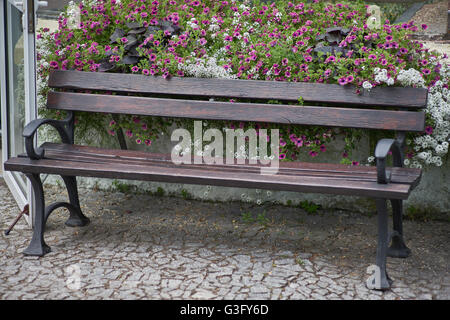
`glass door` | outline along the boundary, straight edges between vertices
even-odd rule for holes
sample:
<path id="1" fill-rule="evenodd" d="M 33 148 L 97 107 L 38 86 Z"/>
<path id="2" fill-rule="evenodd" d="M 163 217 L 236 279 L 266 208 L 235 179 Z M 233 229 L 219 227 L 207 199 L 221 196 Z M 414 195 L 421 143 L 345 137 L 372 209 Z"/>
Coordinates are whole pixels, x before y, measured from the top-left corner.
<path id="1" fill-rule="evenodd" d="M 12 157 L 25 152 L 22 132 L 25 125 L 31 120 L 36 118 L 37 111 L 36 104 L 35 47 L 35 12 L 39 1 L 31 0 L 16 1 L 12 0 L 0 0 L 0 69 L 1 103 L 2 157 L 3 162 Z M 31 189 L 24 175 L 3 170 L 2 175 L 22 211 L 27 203 L 32 204 Z M 26 217 L 28 224 L 32 223 L 32 214 Z"/>

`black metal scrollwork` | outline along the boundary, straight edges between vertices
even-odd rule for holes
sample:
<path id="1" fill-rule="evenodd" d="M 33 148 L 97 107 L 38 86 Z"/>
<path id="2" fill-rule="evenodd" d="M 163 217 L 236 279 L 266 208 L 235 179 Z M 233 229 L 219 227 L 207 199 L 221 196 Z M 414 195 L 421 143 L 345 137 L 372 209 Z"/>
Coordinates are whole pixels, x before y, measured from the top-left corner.
<path id="1" fill-rule="evenodd" d="M 404 133 L 398 133 L 396 139 L 382 139 L 378 141 L 375 151 L 375 154 L 377 166 L 377 182 L 382 184 L 386 184 L 390 182 L 391 174 L 389 171 L 386 171 L 386 158 L 389 152 L 392 151 L 393 159 L 393 165 L 396 167 L 403 167 L 404 158 L 403 151 L 405 137 Z"/>
<path id="2" fill-rule="evenodd" d="M 23 131 L 23 136 L 25 139 L 25 146 L 27 154 L 30 159 L 35 160 L 42 159 L 44 156 L 44 150 L 39 147 L 35 149 L 34 144 L 34 137 L 39 127 L 45 124 L 48 124 L 54 127 L 58 132 L 61 138 L 63 143 L 73 144 L 74 140 L 74 113 L 69 111 L 67 118 L 63 120 L 45 119 L 37 119 L 32 121 L 26 125 Z"/>

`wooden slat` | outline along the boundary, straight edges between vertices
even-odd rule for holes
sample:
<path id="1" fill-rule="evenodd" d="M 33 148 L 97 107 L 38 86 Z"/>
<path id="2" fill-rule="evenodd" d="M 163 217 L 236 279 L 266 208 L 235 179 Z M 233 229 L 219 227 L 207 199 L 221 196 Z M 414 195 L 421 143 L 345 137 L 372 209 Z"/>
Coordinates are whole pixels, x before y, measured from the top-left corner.
<path id="1" fill-rule="evenodd" d="M 148 116 L 156 116 L 199 119 L 239 121 L 248 121 L 274 123 L 310 125 L 388 130 L 411 131 L 424 131 L 425 116 L 422 112 L 339 108 L 331 107 L 321 107 L 241 103 L 218 102 L 138 97 L 91 94 L 60 92 L 48 92 L 47 108 L 54 109 L 120 114 L 130 114 Z"/>
<path id="2" fill-rule="evenodd" d="M 72 161 L 51 160 L 45 159 L 36 161 L 25 158 L 11 158 L 4 163 L 5 170 L 32 173 L 38 173 L 95 177 L 119 179 L 142 180 L 176 183 L 180 183 L 263 189 L 302 192 L 336 194 L 385 198 L 394 199 L 406 199 L 411 191 L 411 186 L 406 184 L 379 184 L 375 182 L 363 181 L 357 181 L 342 179 L 336 180 L 320 177 L 294 176 L 282 175 L 277 177 L 252 173 L 242 174 L 238 172 L 231 172 L 227 170 L 215 170 L 217 171 L 177 167 L 167 167 L 143 165 L 108 163 L 110 164 Z"/>
<path id="3" fill-rule="evenodd" d="M 376 87 L 369 92 L 365 91 L 359 95 L 355 93 L 355 87 L 330 84 L 283 82 L 271 81 L 192 78 L 185 78 L 173 77 L 168 80 L 158 77 L 150 77 L 141 75 L 69 71 L 58 70 L 50 73 L 49 86 L 53 88 L 63 88 L 114 91 L 135 93 L 164 94 L 186 96 L 223 97 L 291 101 L 297 101 L 301 96 L 305 102 L 314 102 L 367 107 L 372 106 L 403 108 L 426 108 L 427 90 L 422 88 Z"/>
<path id="4" fill-rule="evenodd" d="M 57 160 L 73 160 L 89 162 L 98 162 L 107 163 L 111 162 L 124 163 L 131 163 L 145 165 L 150 165 L 154 164 L 164 166 L 173 166 L 170 154 L 162 154 L 128 150 L 105 149 L 93 147 L 62 144 L 46 143 L 40 146 L 46 150 L 46 158 Z M 318 176 L 334 178 L 346 178 L 354 180 L 377 181 L 377 176 L 376 167 L 356 166 L 337 164 L 297 162 L 279 162 L 280 167 L 278 174 L 313 176 Z M 421 177 L 421 170 L 410 168 L 388 168 L 392 173 L 392 183 L 403 183 L 415 185 Z M 183 165 L 183 167 L 195 167 L 206 170 L 213 170 L 219 167 L 225 170 L 230 170 L 236 172 L 259 172 L 261 165 L 240 164 L 228 165 L 223 161 L 224 165 L 211 165 L 201 164 Z"/>

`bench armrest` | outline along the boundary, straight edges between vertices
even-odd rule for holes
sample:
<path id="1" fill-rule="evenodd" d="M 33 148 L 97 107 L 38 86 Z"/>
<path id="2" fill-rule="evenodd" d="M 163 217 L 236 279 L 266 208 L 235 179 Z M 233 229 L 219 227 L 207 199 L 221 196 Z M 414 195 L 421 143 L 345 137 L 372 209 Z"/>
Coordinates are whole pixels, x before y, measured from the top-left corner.
<path id="1" fill-rule="evenodd" d="M 403 167 L 403 143 L 404 139 L 402 135 L 400 138 L 394 139 L 382 139 L 378 141 L 375 151 L 375 155 L 377 168 L 377 182 L 380 183 L 385 184 L 389 183 L 391 174 L 389 171 L 386 171 L 386 158 L 389 152 L 392 151 L 393 159 L 393 163 L 395 167 Z"/>
<path id="2" fill-rule="evenodd" d="M 34 148 L 34 137 L 39 127 L 45 124 L 48 124 L 54 127 L 58 132 L 61 138 L 63 143 L 73 144 L 73 134 L 74 114 L 71 112 L 69 112 L 68 116 L 65 120 L 45 119 L 37 119 L 33 120 L 25 126 L 22 134 L 25 139 L 25 146 L 27 154 L 30 159 L 35 160 L 42 159 L 44 156 L 44 150 L 41 148 Z"/>

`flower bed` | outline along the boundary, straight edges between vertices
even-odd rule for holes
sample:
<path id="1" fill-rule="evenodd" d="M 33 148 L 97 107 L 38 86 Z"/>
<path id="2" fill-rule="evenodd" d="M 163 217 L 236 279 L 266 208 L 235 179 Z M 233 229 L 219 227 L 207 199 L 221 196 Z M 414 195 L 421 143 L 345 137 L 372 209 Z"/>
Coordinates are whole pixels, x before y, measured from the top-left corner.
<path id="1" fill-rule="evenodd" d="M 366 24 L 368 17 L 366 6 L 362 1 L 328 3 L 320 2 L 300 3 L 281 0 L 271 4 L 241 1 L 158 0 L 84 0 L 79 5 L 71 4 L 59 19 L 59 31 L 51 33 L 43 29 L 39 35 L 39 96 L 44 100 L 47 92 L 46 79 L 51 69 L 71 69 L 96 72 L 120 72 L 166 77 L 207 77 L 256 80 L 331 83 L 354 87 L 355 94 L 380 86 L 412 86 L 429 88 L 426 132 L 408 136 L 405 165 L 415 167 L 427 165 L 441 166 L 447 157 L 450 134 L 450 112 L 448 82 L 450 67 L 441 63 L 439 55 L 424 48 L 420 42 L 410 39 L 407 35 L 427 26 L 415 26 L 412 22 L 394 26 L 387 21 L 378 29 L 370 29 Z M 359 130 L 280 126 L 280 160 L 295 160 L 304 153 L 313 158 L 326 153 L 327 147 L 338 136 L 344 137 L 345 143 L 342 152 L 342 162 L 355 165 L 373 162 L 373 157 L 354 159 L 351 153 L 363 133 Z M 89 126 L 114 136 L 119 128 L 123 128 L 127 137 L 139 144 L 151 145 L 152 141 L 173 124 L 176 120 L 134 116 L 111 118 L 80 114 L 77 118 L 77 136 L 82 137 Z M 274 127 L 263 123 L 229 123 L 209 122 L 208 126 L 250 128 Z M 40 108 L 41 116 L 62 116 L 44 108 Z M 372 132 L 372 141 L 376 141 L 378 133 Z M 303 104 L 301 96 L 297 104 Z M 185 127 L 190 125 L 184 120 Z"/>

